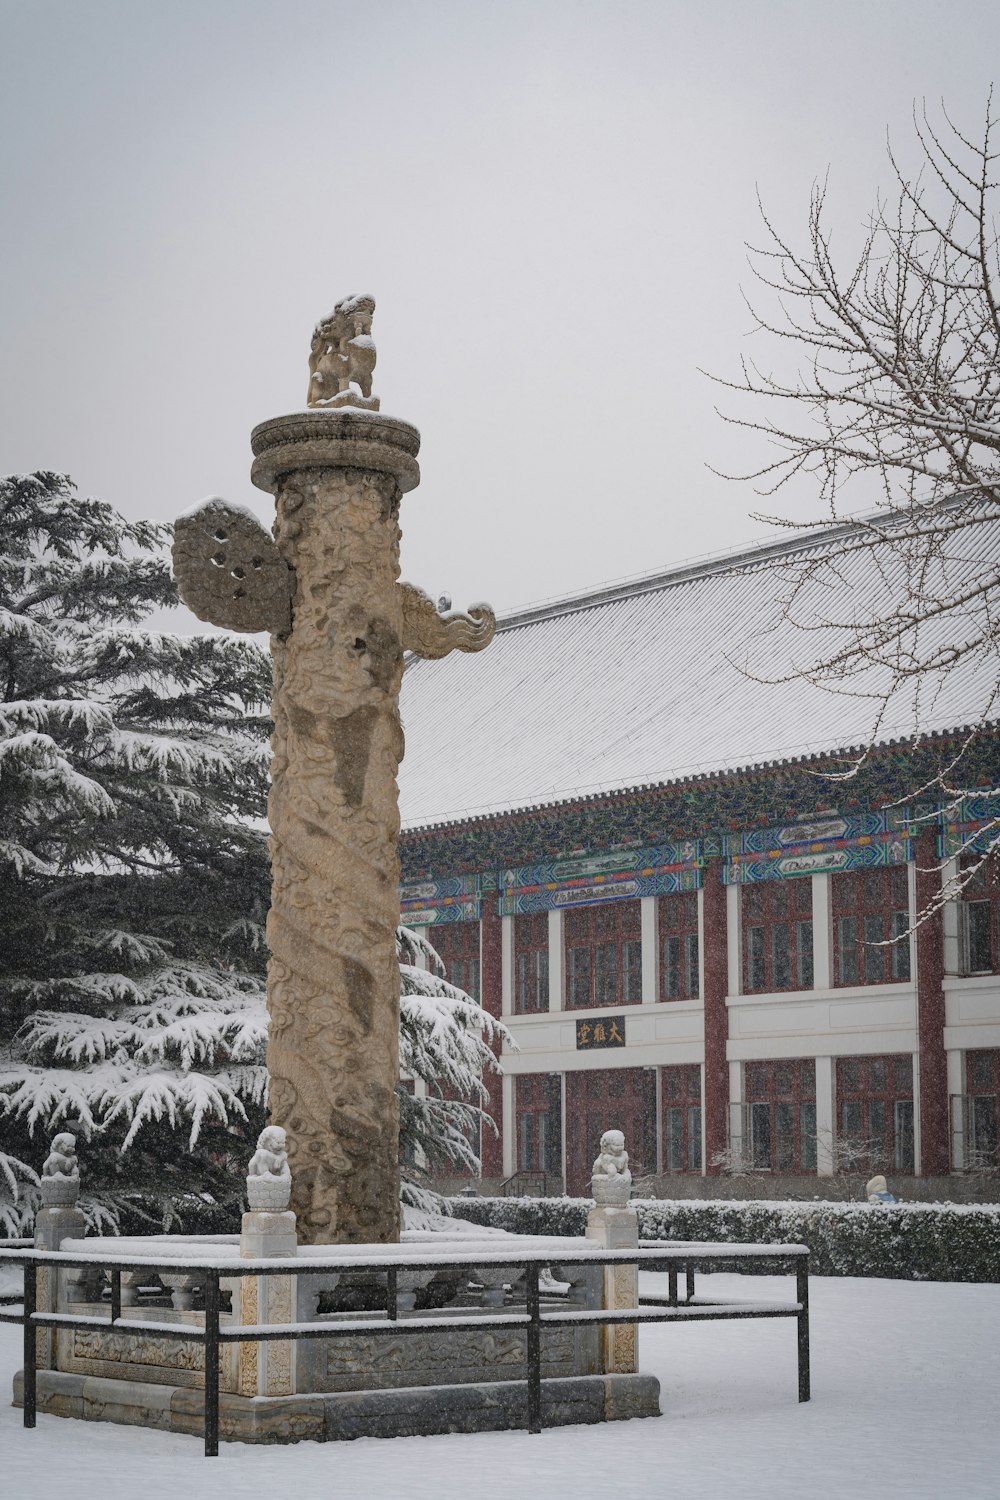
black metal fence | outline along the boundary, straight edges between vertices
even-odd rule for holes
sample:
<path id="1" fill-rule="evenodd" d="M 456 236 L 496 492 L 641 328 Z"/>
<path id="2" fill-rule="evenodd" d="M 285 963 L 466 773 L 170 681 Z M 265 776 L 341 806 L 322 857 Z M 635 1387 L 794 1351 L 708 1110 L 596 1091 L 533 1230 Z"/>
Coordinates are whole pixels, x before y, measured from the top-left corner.
<path id="1" fill-rule="evenodd" d="M 24 1304 L 20 1312 L 0 1311 L 0 1320 L 24 1325 L 23 1425 L 33 1429 L 37 1410 L 37 1333 L 38 1329 L 110 1331 L 132 1337 L 155 1336 L 204 1344 L 204 1455 L 217 1456 L 219 1442 L 220 1352 L 222 1345 L 385 1335 L 458 1332 L 488 1328 L 525 1329 L 527 1360 L 527 1427 L 530 1434 L 542 1431 L 541 1338 L 546 1327 L 634 1325 L 688 1320 L 797 1318 L 798 1400 L 810 1399 L 808 1287 L 808 1249 L 801 1245 L 678 1244 L 645 1241 L 639 1249 L 516 1253 L 477 1250 L 465 1256 L 437 1255 L 396 1257 L 358 1256 L 251 1259 L 220 1257 L 165 1258 L 120 1256 L 106 1250 L 88 1254 L 28 1249 L 0 1249 L 0 1262 L 24 1266 Z M 337 1274 L 366 1273 L 386 1277 L 386 1311 L 329 1321 L 297 1321 L 285 1324 L 220 1326 L 222 1278 Z M 525 1311 L 498 1312 L 488 1308 L 469 1316 L 398 1316 L 398 1273 L 454 1270 L 474 1276 L 472 1269 L 492 1266 L 524 1273 Z M 668 1272 L 667 1294 L 639 1296 L 633 1308 L 541 1310 L 540 1274 L 544 1268 L 604 1267 L 620 1265 Z M 142 1271 L 196 1276 L 204 1281 L 204 1326 L 122 1318 L 121 1274 Z M 759 1270 L 769 1267 L 796 1274 L 795 1302 L 724 1302 L 695 1296 L 695 1270 L 703 1267 Z M 38 1271 L 87 1268 L 106 1272 L 110 1279 L 110 1316 L 102 1318 L 38 1309 Z M 684 1272 L 684 1297 L 679 1296 L 679 1273 Z"/>

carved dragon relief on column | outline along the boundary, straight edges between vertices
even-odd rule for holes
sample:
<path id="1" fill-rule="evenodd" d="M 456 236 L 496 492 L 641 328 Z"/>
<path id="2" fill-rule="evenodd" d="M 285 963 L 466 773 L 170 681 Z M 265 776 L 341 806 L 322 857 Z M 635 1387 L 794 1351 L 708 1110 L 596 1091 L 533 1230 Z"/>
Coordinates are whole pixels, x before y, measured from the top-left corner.
<path id="1" fill-rule="evenodd" d="M 254 433 L 254 483 L 275 493 L 277 508 L 273 538 L 245 508 L 212 497 L 177 521 L 172 559 L 181 597 L 200 619 L 229 629 L 270 633 L 273 670 L 271 824 L 272 901 L 268 924 L 269 1077 L 272 1121 L 290 1129 L 294 1141 L 292 1203 L 305 1241 L 383 1241 L 398 1237 L 397 1107 L 398 981 L 394 939 L 398 916 L 398 802 L 395 776 L 403 750 L 398 701 L 405 651 L 428 659 L 486 648 L 495 633 L 495 615 L 486 605 L 443 615 L 422 590 L 398 581 L 400 497 L 418 482 L 416 429 L 380 414 L 370 391 L 372 298 L 346 299 L 314 334 L 310 396 L 311 410 L 262 424 Z M 336 373 L 336 400 L 326 394 Z"/>

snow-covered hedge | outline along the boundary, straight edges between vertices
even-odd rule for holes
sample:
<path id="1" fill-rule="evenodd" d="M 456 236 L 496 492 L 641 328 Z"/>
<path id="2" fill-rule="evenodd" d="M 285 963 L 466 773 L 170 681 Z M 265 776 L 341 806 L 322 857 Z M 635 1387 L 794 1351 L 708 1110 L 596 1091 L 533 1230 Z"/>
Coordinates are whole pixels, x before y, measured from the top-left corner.
<path id="1" fill-rule="evenodd" d="M 1000 1282 L 1000 1206 L 917 1204 L 872 1207 L 861 1203 L 670 1200 L 635 1200 L 642 1238 L 751 1243 L 797 1242 L 809 1245 L 813 1274 L 941 1281 Z M 565 1198 L 478 1199 L 458 1198 L 451 1201 L 456 1216 L 516 1233 L 578 1235 L 584 1232 L 590 1200 Z"/>

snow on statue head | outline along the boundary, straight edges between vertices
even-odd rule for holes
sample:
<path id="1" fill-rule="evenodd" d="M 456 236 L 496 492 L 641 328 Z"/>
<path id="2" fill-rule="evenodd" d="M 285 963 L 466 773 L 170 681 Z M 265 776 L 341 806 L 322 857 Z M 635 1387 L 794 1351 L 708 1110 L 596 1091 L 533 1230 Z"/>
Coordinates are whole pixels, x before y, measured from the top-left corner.
<path id="1" fill-rule="evenodd" d="M 292 1183 L 287 1154 L 285 1130 L 279 1127 L 269 1125 L 259 1135 L 256 1151 L 250 1161 L 247 1179 L 247 1193 L 250 1211 L 283 1212 L 288 1209 Z"/>
<path id="2" fill-rule="evenodd" d="M 600 1153 L 594 1163 L 592 1178 L 592 1191 L 596 1203 L 623 1205 L 629 1203 L 632 1181 L 623 1131 L 614 1129 L 603 1132 Z"/>
<path id="3" fill-rule="evenodd" d="M 369 294 L 361 294 L 341 299 L 330 316 L 316 324 L 312 339 L 309 364 L 310 376 L 307 398 L 309 407 L 354 407 L 378 411 L 380 399 L 372 395 L 372 376 L 376 362 L 376 348 L 371 335 L 375 301 Z"/>
<path id="4" fill-rule="evenodd" d="M 76 1144 L 74 1136 L 69 1133 L 60 1133 L 53 1138 L 48 1156 L 43 1166 L 40 1182 L 41 1192 L 41 1202 L 43 1207 L 72 1204 L 76 1202 L 79 1192 L 79 1168 L 76 1156 Z"/>

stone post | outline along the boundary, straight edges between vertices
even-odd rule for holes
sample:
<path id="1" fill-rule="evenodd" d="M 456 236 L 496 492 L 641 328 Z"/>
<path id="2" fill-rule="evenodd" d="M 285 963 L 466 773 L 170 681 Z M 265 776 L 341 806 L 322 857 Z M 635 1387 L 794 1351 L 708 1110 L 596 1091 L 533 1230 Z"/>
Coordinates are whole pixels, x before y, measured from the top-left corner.
<path id="1" fill-rule="evenodd" d="M 370 388 L 376 353 L 370 335 L 373 298 L 345 298 L 313 334 L 308 410 L 264 422 L 252 433 L 252 482 L 277 501 L 273 541 L 247 511 L 213 498 L 178 519 L 173 566 L 183 598 L 200 618 L 239 630 L 270 631 L 273 668 L 273 755 L 268 812 L 271 827 L 272 903 L 268 922 L 269 1118 L 289 1131 L 294 1207 L 301 1237 L 306 1243 L 387 1242 L 399 1237 L 398 1104 L 399 973 L 395 949 L 399 883 L 397 770 L 404 748 L 398 708 L 404 649 L 426 657 L 483 649 L 493 637 L 496 619 L 486 607 L 442 617 L 423 591 L 399 582 L 399 499 L 419 483 L 417 429 L 380 413 Z"/>
<path id="2" fill-rule="evenodd" d="M 286 1139 L 279 1127 L 268 1127 L 261 1133 L 247 1180 L 248 1211 L 241 1217 L 240 1258 L 296 1257 L 297 1251 L 296 1214 L 288 1209 L 291 1182 L 285 1153 Z M 244 1396 L 292 1394 L 295 1390 L 294 1343 L 268 1343 L 239 1345 L 238 1368 L 238 1390 Z M 296 1299 L 295 1276 L 240 1277 L 238 1293 L 239 1321 L 241 1325 L 288 1323 L 294 1322 Z"/>
<path id="3" fill-rule="evenodd" d="M 85 1217 L 77 1206 L 80 1184 L 74 1137 L 68 1133 L 61 1133 L 54 1138 L 40 1181 L 41 1205 L 34 1219 L 34 1248 L 59 1251 L 63 1240 L 84 1237 L 86 1230 Z M 67 1274 L 48 1267 L 40 1267 L 37 1274 L 37 1311 L 57 1312 L 60 1304 L 60 1279 Z M 39 1369 L 55 1368 L 55 1330 L 39 1329 L 36 1333 L 36 1358 Z"/>
<path id="4" fill-rule="evenodd" d="M 621 1132 L 612 1130 L 604 1133 L 601 1143 L 601 1153 L 594 1165 L 592 1189 L 596 1204 L 588 1213 L 586 1236 L 607 1250 L 638 1248 L 638 1214 L 629 1204 L 632 1180 Z M 602 1370 L 607 1374 L 629 1374 L 637 1372 L 637 1324 L 603 1325 L 599 1342 Z M 625 1264 L 604 1267 L 603 1306 L 607 1309 L 636 1307 L 638 1303 L 638 1266 Z"/>

